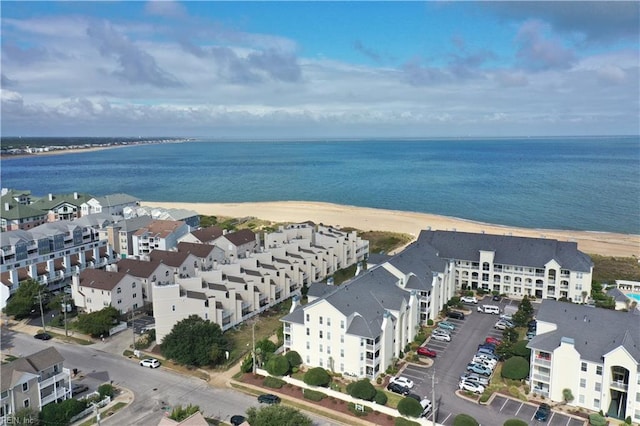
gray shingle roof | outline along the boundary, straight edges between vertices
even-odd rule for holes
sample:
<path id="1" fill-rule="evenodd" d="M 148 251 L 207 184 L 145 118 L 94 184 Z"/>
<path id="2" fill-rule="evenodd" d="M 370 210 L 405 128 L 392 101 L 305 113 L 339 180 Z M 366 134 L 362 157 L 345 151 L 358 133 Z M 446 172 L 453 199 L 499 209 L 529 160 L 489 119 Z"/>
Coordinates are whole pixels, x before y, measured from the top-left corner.
<path id="1" fill-rule="evenodd" d="M 574 347 L 580 354 L 582 359 L 600 363 L 604 355 L 619 346 L 623 346 L 636 361 L 640 363 L 640 315 L 639 311 L 624 312 L 598 308 L 594 308 L 576 304 L 551 300 L 543 300 L 536 317 L 540 321 L 556 324 L 557 328 L 555 331 L 538 335 L 529 342 L 528 347 L 552 353 L 559 345 L 562 337 L 574 338 Z"/>
<path id="2" fill-rule="evenodd" d="M 116 264 L 119 272 L 123 273 L 127 273 L 133 276 L 141 278 L 149 278 L 156 270 L 161 263 L 160 261 L 147 261 L 132 259 L 120 259 Z"/>
<path id="3" fill-rule="evenodd" d="M 140 200 L 137 198 L 127 194 L 123 193 L 117 193 L 115 194 L 111 194 L 100 197 L 95 198 L 102 207 L 107 207 L 123 205 L 123 204 L 138 203 Z"/>
<path id="4" fill-rule="evenodd" d="M 0 371 L 0 383 L 2 392 L 16 385 L 14 379 L 19 378 L 20 373 L 27 373 L 37 375 L 42 371 L 56 364 L 62 363 L 64 359 L 58 351 L 52 346 L 22 358 L 17 359 L 7 364 L 3 365 Z"/>
<path id="5" fill-rule="evenodd" d="M 319 283 L 313 283 L 309 286 L 307 295 L 314 297 L 322 297 L 328 294 L 336 289 L 336 287 L 318 282 Z"/>
<path id="6" fill-rule="evenodd" d="M 256 237 L 254 232 L 248 229 L 244 229 L 235 232 L 226 234 L 225 237 L 233 244 L 237 247 L 243 245 L 247 243 L 256 241 Z"/>
<path id="7" fill-rule="evenodd" d="M 593 264 L 588 256 L 578 250 L 576 242 L 566 242 L 550 239 L 508 236 L 445 231 L 421 231 L 417 241 L 421 244 L 428 244 L 434 247 L 439 253 L 440 258 L 478 261 L 480 251 L 495 251 L 494 263 L 510 265 L 517 265 L 542 268 L 551 260 L 556 260 L 562 268 L 575 271 L 590 272 Z"/>
<path id="8" fill-rule="evenodd" d="M 197 258 L 205 258 L 211 254 L 212 252 L 216 250 L 216 247 L 208 244 L 183 242 L 177 243 L 177 248 L 178 252 L 182 252 L 194 254 Z"/>

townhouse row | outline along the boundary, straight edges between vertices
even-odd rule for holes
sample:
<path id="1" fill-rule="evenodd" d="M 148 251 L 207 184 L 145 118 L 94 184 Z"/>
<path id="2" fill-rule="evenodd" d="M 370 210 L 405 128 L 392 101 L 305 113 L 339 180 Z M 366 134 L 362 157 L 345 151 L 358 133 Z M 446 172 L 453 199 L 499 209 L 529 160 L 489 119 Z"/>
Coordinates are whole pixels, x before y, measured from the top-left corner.
<path id="1" fill-rule="evenodd" d="M 543 297 L 560 297 L 561 293 L 550 291 L 558 276 L 568 281 L 567 298 L 583 301 L 583 291 L 590 291 L 592 264 L 588 256 L 578 250 L 577 243 L 543 239 L 443 231 L 422 231 L 417 240 L 400 253 L 382 260 L 346 284 L 336 287 L 313 283 L 309 290 L 309 304 L 298 306 L 282 319 L 284 325 L 285 349 L 299 352 L 305 364 L 312 367 L 321 366 L 339 373 L 372 379 L 385 370 L 415 336 L 419 325 L 436 318 L 449 299 L 465 288 L 495 290 L 515 298 L 527 295 Z M 536 271 L 541 271 L 536 279 L 542 280 L 542 293 L 537 293 L 534 286 L 503 284 L 516 282 L 515 277 L 535 277 Z M 482 273 L 500 276 L 500 283 L 483 280 Z M 465 282 L 465 274 L 478 273 L 478 279 Z"/>

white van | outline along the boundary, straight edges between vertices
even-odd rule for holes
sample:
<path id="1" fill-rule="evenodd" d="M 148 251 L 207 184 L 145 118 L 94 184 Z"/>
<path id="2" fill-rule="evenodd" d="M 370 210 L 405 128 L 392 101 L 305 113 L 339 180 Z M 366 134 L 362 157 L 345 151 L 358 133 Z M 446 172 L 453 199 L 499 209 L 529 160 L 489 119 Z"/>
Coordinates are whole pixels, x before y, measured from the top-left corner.
<path id="1" fill-rule="evenodd" d="M 478 311 L 480 312 L 499 315 L 500 313 L 500 309 L 498 306 L 492 305 L 483 305 L 478 307 Z"/>

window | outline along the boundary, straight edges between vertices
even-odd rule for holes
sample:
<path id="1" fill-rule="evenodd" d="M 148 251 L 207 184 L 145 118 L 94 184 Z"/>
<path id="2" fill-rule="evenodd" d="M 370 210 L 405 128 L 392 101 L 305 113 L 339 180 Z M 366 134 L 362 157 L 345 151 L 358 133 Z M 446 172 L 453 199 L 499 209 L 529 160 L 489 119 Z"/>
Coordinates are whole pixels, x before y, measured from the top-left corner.
<path id="1" fill-rule="evenodd" d="M 343 372 L 344 372 L 344 365 L 342 362 L 340 365 L 340 371 Z"/>
<path id="2" fill-rule="evenodd" d="M 310 358 L 308 354 L 306 357 L 306 363 L 309 364 L 310 362 Z"/>
<path id="3" fill-rule="evenodd" d="M 331 354 L 331 347 L 329 346 L 327 346 L 327 354 Z"/>
<path id="4" fill-rule="evenodd" d="M 596 375 L 600 375 L 601 377 L 602 373 L 602 366 L 596 366 Z"/>
<path id="5" fill-rule="evenodd" d="M 322 353 L 323 351 L 323 345 L 321 344 L 319 344 L 319 352 Z"/>
<path id="6" fill-rule="evenodd" d="M 341 320 L 340 323 L 340 328 L 343 329 L 344 329 L 345 325 L 345 324 L 344 320 Z"/>
<path id="7" fill-rule="evenodd" d="M 586 362 L 582 362 L 581 365 L 581 371 L 586 372 L 587 370 L 587 366 Z"/>
<path id="8" fill-rule="evenodd" d="M 306 328 L 306 335 L 309 336 L 310 334 L 310 329 L 308 328 Z"/>
<path id="9" fill-rule="evenodd" d="M 308 340 L 306 343 L 306 349 L 310 349 L 310 343 Z"/>
<path id="10" fill-rule="evenodd" d="M 165 276 L 168 277 L 169 276 L 169 272 L 168 269 L 165 273 Z"/>
<path id="11" fill-rule="evenodd" d="M 319 366 L 322 367 L 323 367 L 323 362 L 322 357 L 319 361 Z"/>
<path id="12" fill-rule="evenodd" d="M 340 338 L 340 343 L 344 343 L 344 335 L 341 335 Z"/>
<path id="13" fill-rule="evenodd" d="M 323 317 L 321 316 L 319 316 L 319 324 L 323 324 Z"/>
<path id="14" fill-rule="evenodd" d="M 579 394 L 579 402 L 580 404 L 584 404 L 585 400 L 585 396 L 581 394 L 580 396 Z"/>
<path id="15" fill-rule="evenodd" d="M 176 307 L 175 305 L 174 305 L 172 305 L 172 311 L 174 311 L 175 313 Z"/>
<path id="16" fill-rule="evenodd" d="M 319 338 L 322 339 L 323 337 L 323 332 L 321 329 L 319 332 Z"/>
<path id="17" fill-rule="evenodd" d="M 29 399 L 25 399 L 23 402 L 23 404 L 24 408 L 28 408 L 30 405 L 30 401 Z"/>
<path id="18" fill-rule="evenodd" d="M 27 384 L 26 382 L 22 384 L 22 388 L 23 392 L 27 392 L 29 388 L 28 382 Z"/>
<path id="19" fill-rule="evenodd" d="M 600 382 L 596 382 L 595 385 L 595 390 L 596 392 L 600 392 L 601 390 L 601 384 Z"/>
<path id="20" fill-rule="evenodd" d="M 340 349 L 340 357 L 343 358 L 344 358 L 344 349 Z"/>
<path id="21" fill-rule="evenodd" d="M 308 314 L 306 314 L 306 321 L 310 321 L 310 315 Z"/>
<path id="22" fill-rule="evenodd" d="M 582 378 L 580 380 L 580 387 L 582 388 L 586 388 L 586 379 Z"/>
<path id="23" fill-rule="evenodd" d="M 122 288 L 118 287 L 116 292 L 118 293 L 116 294 L 121 294 L 121 289 Z"/>
<path id="24" fill-rule="evenodd" d="M 330 326 L 331 325 L 331 321 L 330 318 L 327 318 L 327 326 Z"/>
<path id="25" fill-rule="evenodd" d="M 132 297 L 135 298 L 137 297 L 137 293 L 133 293 Z"/>
<path id="26" fill-rule="evenodd" d="M 136 282 L 133 282 L 132 284 L 132 288 L 136 288 Z"/>
<path id="27" fill-rule="evenodd" d="M 593 406 L 594 404 L 594 408 L 600 408 L 600 400 L 597 398 L 595 398 L 594 401 Z"/>
<path id="28" fill-rule="evenodd" d="M 120 300 L 119 298 L 117 301 L 117 304 L 121 304 L 122 302 L 121 298 Z"/>
<path id="29" fill-rule="evenodd" d="M 328 330 L 327 334 L 327 337 L 326 337 L 329 341 L 331 339 L 330 332 Z"/>

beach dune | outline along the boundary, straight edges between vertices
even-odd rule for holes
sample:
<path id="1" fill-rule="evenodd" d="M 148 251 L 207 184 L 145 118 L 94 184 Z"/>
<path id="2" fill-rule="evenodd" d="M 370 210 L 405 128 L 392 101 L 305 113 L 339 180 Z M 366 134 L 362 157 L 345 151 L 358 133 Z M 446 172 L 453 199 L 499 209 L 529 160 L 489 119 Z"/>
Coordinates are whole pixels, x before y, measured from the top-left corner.
<path id="1" fill-rule="evenodd" d="M 155 207 L 191 209 L 203 215 L 238 217 L 251 216 L 275 222 L 301 222 L 309 220 L 327 225 L 356 228 L 363 231 L 388 231 L 406 233 L 417 237 L 420 231 L 425 229 L 467 232 L 483 232 L 490 234 L 556 239 L 562 241 L 576 241 L 580 250 L 589 254 L 626 257 L 640 257 L 640 235 L 635 235 L 600 232 L 520 228 L 477 222 L 458 218 L 421 213 L 360 207 L 320 202 L 294 201 L 231 203 L 175 203 L 144 201 L 141 205 Z"/>

